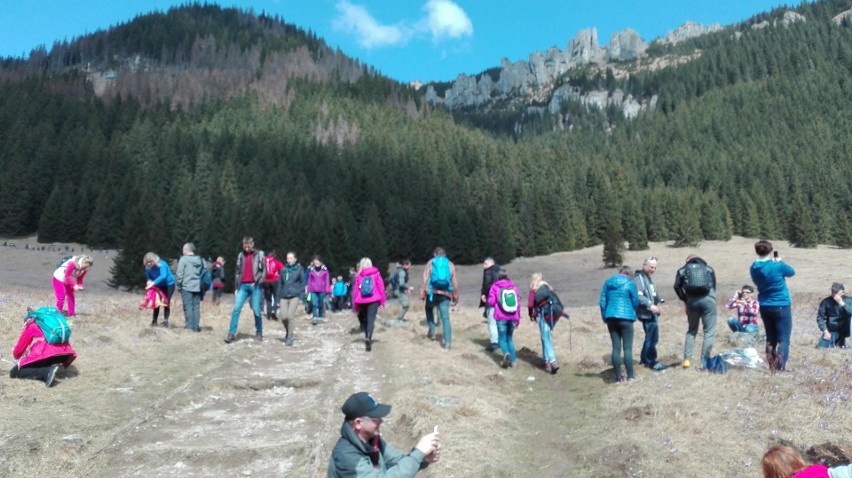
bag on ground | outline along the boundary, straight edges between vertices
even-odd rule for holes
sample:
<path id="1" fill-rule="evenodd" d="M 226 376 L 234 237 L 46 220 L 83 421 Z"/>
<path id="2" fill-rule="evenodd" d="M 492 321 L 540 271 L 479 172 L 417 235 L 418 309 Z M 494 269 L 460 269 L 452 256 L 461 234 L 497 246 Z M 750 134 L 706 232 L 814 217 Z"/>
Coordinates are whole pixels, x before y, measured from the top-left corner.
<path id="1" fill-rule="evenodd" d="M 708 357 L 704 358 L 704 367 L 706 371 L 713 373 L 718 373 L 722 374 L 727 372 L 728 368 L 726 361 L 723 359 L 722 355 L 716 355 L 712 357 Z"/>
<path id="2" fill-rule="evenodd" d="M 42 307 L 34 311 L 28 308 L 27 318 L 32 318 L 39 327 L 44 335 L 47 342 L 51 344 L 55 344 L 66 343 L 70 340 L 71 330 L 66 318 L 59 310 L 54 307 Z"/>

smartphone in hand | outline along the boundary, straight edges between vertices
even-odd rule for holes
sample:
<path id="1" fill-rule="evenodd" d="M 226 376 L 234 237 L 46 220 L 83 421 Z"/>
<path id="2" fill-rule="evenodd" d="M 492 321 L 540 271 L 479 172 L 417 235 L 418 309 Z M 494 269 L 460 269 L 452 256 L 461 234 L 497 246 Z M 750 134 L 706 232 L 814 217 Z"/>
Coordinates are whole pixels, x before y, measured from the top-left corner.
<path id="1" fill-rule="evenodd" d="M 780 258 L 779 257 L 779 252 L 776 250 L 774 250 L 773 253 L 773 257 L 776 259 Z"/>

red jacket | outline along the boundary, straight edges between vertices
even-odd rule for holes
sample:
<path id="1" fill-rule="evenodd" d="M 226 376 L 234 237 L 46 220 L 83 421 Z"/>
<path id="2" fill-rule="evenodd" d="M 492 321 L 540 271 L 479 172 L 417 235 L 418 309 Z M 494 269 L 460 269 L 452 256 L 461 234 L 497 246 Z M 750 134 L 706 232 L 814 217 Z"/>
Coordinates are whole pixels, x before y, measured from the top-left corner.
<path id="1" fill-rule="evenodd" d="M 266 273 L 265 282 L 278 282 L 279 278 L 279 273 L 284 267 L 283 263 L 275 257 L 265 256 L 266 266 Z"/>
<path id="2" fill-rule="evenodd" d="M 357 314 L 360 305 L 377 302 L 380 302 L 380 306 L 384 308 L 386 299 L 383 279 L 379 271 L 376 267 L 369 267 L 360 271 L 358 275 L 355 277 L 352 289 L 352 301 L 354 310 Z M 370 297 L 363 297 L 361 294 L 361 284 L 366 276 L 371 276 L 373 280 L 373 284 L 374 288 L 373 293 Z"/>
<path id="3" fill-rule="evenodd" d="M 39 362 L 59 356 L 66 356 L 66 360 L 62 363 L 66 367 L 70 366 L 77 356 L 75 352 L 69 343 L 57 344 L 51 344 L 46 341 L 40 328 L 32 319 L 28 319 L 25 324 L 18 341 L 13 350 L 13 355 L 14 359 L 19 360 L 18 367 L 22 368 L 28 365 L 38 365 Z"/>

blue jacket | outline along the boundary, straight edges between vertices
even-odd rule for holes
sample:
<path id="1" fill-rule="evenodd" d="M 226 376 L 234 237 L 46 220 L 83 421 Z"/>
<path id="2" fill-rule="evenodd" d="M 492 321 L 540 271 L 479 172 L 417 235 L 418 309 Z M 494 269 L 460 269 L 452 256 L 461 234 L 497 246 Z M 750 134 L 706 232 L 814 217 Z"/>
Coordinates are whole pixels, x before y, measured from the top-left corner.
<path id="1" fill-rule="evenodd" d="M 795 271 L 793 268 L 782 261 L 774 261 L 769 258 L 764 259 L 759 258 L 750 266 L 750 274 L 752 279 L 758 290 L 758 300 L 762 308 L 763 307 L 791 306 L 791 300 L 789 292 L 787 287 L 785 278 L 795 276 Z"/>
<path id="2" fill-rule="evenodd" d="M 153 281 L 154 285 L 162 287 L 166 287 L 175 284 L 175 278 L 166 260 L 160 259 L 158 266 L 148 267 L 146 265 L 146 276 L 147 280 Z"/>
<path id="3" fill-rule="evenodd" d="M 600 299 L 600 305 L 601 315 L 603 320 L 611 319 L 623 319 L 633 321 L 637 319 L 635 310 L 640 304 L 636 286 L 634 282 L 628 277 L 622 274 L 616 274 L 604 282 L 601 292 Z"/>

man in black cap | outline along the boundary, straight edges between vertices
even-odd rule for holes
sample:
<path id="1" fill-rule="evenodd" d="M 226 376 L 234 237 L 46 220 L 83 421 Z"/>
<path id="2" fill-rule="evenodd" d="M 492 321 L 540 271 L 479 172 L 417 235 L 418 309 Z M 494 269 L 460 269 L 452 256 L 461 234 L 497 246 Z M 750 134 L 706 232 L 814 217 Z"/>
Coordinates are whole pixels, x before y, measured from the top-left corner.
<path id="1" fill-rule="evenodd" d="M 845 340 L 850 334 L 850 317 L 852 317 L 852 299 L 845 297 L 845 289 L 842 283 L 833 283 L 831 287 L 830 296 L 822 300 L 819 306 L 817 317 L 817 323 L 822 334 L 819 341 L 818 346 L 822 348 L 845 347 Z"/>
<path id="2" fill-rule="evenodd" d="M 341 429 L 341 436 L 332 452 L 327 474 L 328 478 L 383 477 L 387 476 L 400 477 L 413 477 L 422 469 L 439 459 L 440 449 L 440 436 L 437 430 L 421 438 L 416 447 L 407 454 L 394 448 L 381 439 L 380 427 L 383 419 L 390 413 L 391 406 L 377 402 L 365 392 L 358 392 L 349 397 L 342 406 L 342 411 L 346 418 Z"/>

